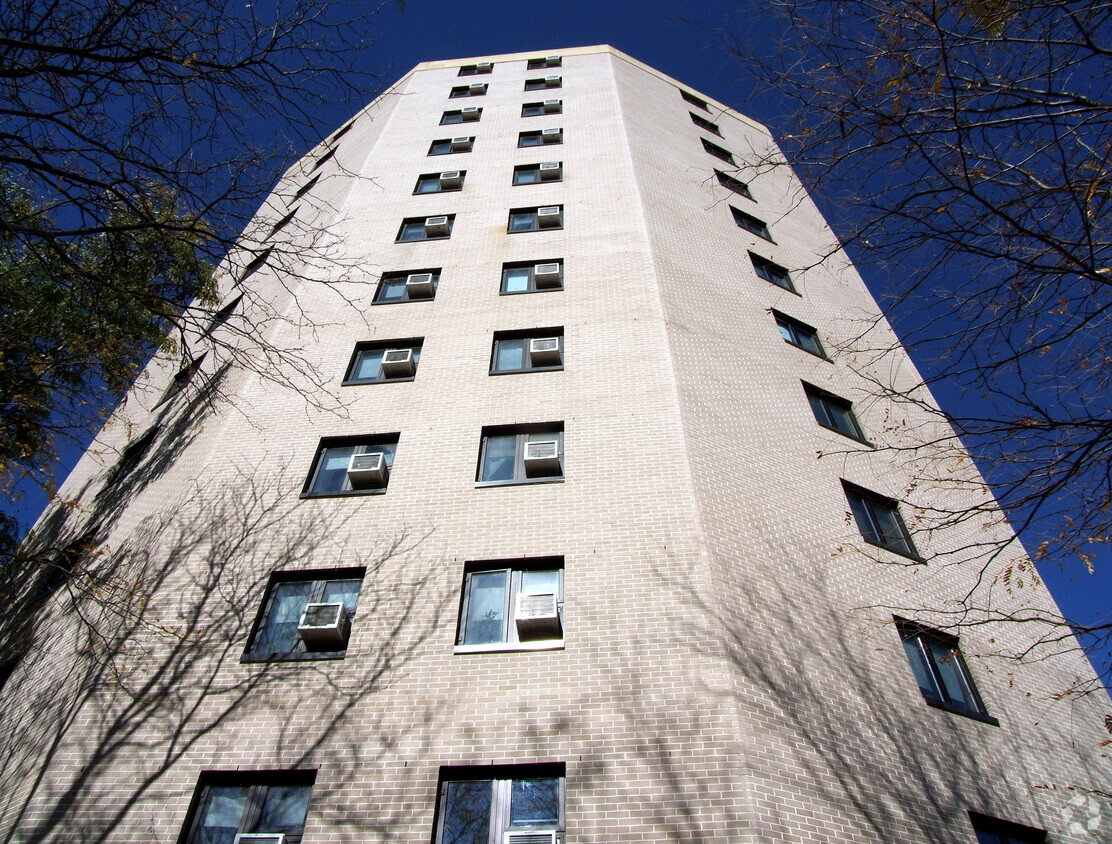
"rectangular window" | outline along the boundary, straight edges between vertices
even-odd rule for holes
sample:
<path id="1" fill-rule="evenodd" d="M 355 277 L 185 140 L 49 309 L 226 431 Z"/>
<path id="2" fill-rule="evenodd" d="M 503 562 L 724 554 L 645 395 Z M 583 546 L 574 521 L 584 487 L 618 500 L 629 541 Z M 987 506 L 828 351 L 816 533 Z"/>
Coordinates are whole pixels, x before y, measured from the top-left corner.
<path id="1" fill-rule="evenodd" d="M 1046 840 L 1046 831 L 998 819 L 970 811 L 969 817 L 977 838 L 977 844 L 1044 844 Z"/>
<path id="2" fill-rule="evenodd" d="M 564 637 L 563 612 L 563 557 L 468 563 L 465 572 L 458 627 L 456 651 L 522 649 L 542 649 L 562 646 Z"/>
<path id="3" fill-rule="evenodd" d="M 792 318 L 775 311 L 772 311 L 777 326 L 783 339 L 789 343 L 822 358 L 827 358 L 820 343 L 816 329 Z"/>
<path id="4" fill-rule="evenodd" d="M 557 837 L 553 833 L 560 833 L 559 840 L 563 840 L 565 791 L 565 765 L 558 764 L 504 766 L 482 766 L 441 769 L 438 799 L 435 844 L 545 844 Z"/>
<path id="5" fill-rule="evenodd" d="M 549 144 L 562 144 L 563 137 L 561 128 L 552 128 L 536 131 L 522 132 L 519 134 L 518 147 L 528 147 L 539 146 Z"/>
<path id="6" fill-rule="evenodd" d="M 430 217 L 414 217 L 403 220 L 396 239 L 397 243 L 431 240 L 449 239 L 453 227 L 455 214 Z"/>
<path id="7" fill-rule="evenodd" d="M 510 209 L 507 232 L 512 233 L 538 231 L 547 229 L 558 230 L 563 228 L 563 205 L 526 208 Z"/>
<path id="8" fill-rule="evenodd" d="M 528 70 L 535 70 L 553 67 L 560 67 L 562 64 L 562 58 L 558 55 L 534 58 L 528 60 L 527 67 Z"/>
<path id="9" fill-rule="evenodd" d="M 428 155 L 443 155 L 455 153 L 463 153 L 472 151 L 474 140 L 474 136 L 470 137 L 459 137 L 447 139 L 438 139 L 433 141 L 429 148 Z"/>
<path id="10" fill-rule="evenodd" d="M 681 97 L 688 103 L 705 110 L 709 111 L 708 103 L 704 100 L 685 90 L 681 89 L 680 90 Z"/>
<path id="11" fill-rule="evenodd" d="M 698 115 L 689 112 L 689 115 L 692 121 L 696 126 L 717 136 L 722 137 L 722 134 L 718 126 L 712 122 Z"/>
<path id="12" fill-rule="evenodd" d="M 563 422 L 531 425 L 499 426 L 483 427 L 479 463 L 476 480 L 477 485 L 492 485 L 563 481 Z"/>
<path id="13" fill-rule="evenodd" d="M 521 114 L 522 117 L 540 116 L 546 114 L 558 114 L 562 113 L 562 99 L 548 99 L 541 102 L 523 103 Z"/>
<path id="14" fill-rule="evenodd" d="M 156 408 L 171 401 L 187 387 L 201 367 L 207 356 L 207 351 L 191 361 L 185 361 L 173 378 L 162 395 L 154 406 Z"/>
<path id="15" fill-rule="evenodd" d="M 462 76 L 491 74 L 493 65 L 489 62 L 481 62 L 471 65 L 466 65 L 461 67 L 457 75 Z"/>
<path id="16" fill-rule="evenodd" d="M 450 94 L 450 98 L 463 98 L 475 96 L 482 96 L 486 94 L 488 87 L 486 83 L 474 83 L 469 85 L 456 86 L 451 89 Z"/>
<path id="17" fill-rule="evenodd" d="M 359 593 L 365 573 L 364 567 L 323 571 L 297 572 L 280 572 L 273 574 L 242 661 L 318 659 L 323 658 L 342 658 L 346 653 L 351 627 L 355 617 Z"/>
<path id="18" fill-rule="evenodd" d="M 528 293 L 563 289 L 563 260 L 557 259 L 537 262 L 503 264 L 500 293 L 505 294 Z"/>
<path id="19" fill-rule="evenodd" d="M 520 165 L 515 167 L 513 177 L 513 185 L 533 184 L 543 182 L 557 182 L 562 181 L 562 162 L 546 162 L 536 164 Z"/>
<path id="20" fill-rule="evenodd" d="M 527 79 L 524 86 L 524 90 L 527 91 L 560 88 L 562 87 L 562 77 L 558 75 L 550 75 L 540 78 Z"/>
<path id="21" fill-rule="evenodd" d="M 238 834 L 283 834 L 286 844 L 300 844 L 316 771 L 272 771 L 203 772 L 186 824 L 185 844 L 232 844 Z"/>
<path id="22" fill-rule="evenodd" d="M 754 217 L 731 206 L 731 211 L 735 222 L 737 226 L 755 235 L 774 243 L 766 224 L 762 221 Z"/>
<path id="23" fill-rule="evenodd" d="M 705 151 L 719 159 L 734 166 L 737 166 L 732 153 L 710 142 L 704 138 L 700 138 L 701 142 Z"/>
<path id="24" fill-rule="evenodd" d="M 458 124 L 466 122 L 474 122 L 481 119 L 482 107 L 466 107 L 459 110 L 444 111 L 439 125 L 447 125 Z"/>
<path id="25" fill-rule="evenodd" d="M 513 373 L 537 370 L 563 370 L 563 327 L 555 327 L 513 331 L 496 332 L 494 336 L 490 369 L 491 374 Z"/>
<path id="26" fill-rule="evenodd" d="M 990 719 L 959 648 L 958 638 L 922 625 L 896 617 L 895 622 L 914 674 L 923 695 L 929 702 L 941 708 L 997 723 L 994 719 Z"/>
<path id="27" fill-rule="evenodd" d="M 797 293 L 792 282 L 790 275 L 787 269 L 759 256 L 749 253 L 754 270 L 758 276 L 767 281 L 790 292 Z"/>
<path id="28" fill-rule="evenodd" d="M 803 387 L 817 422 L 822 426 L 861 442 L 868 443 L 852 410 L 852 403 L 804 382 Z"/>
<path id="29" fill-rule="evenodd" d="M 372 304 L 386 304 L 410 301 L 431 300 L 435 298 L 441 272 L 440 268 L 384 273 L 380 280 Z"/>
<path id="30" fill-rule="evenodd" d="M 380 435 L 322 439 L 302 492 L 302 497 L 344 495 L 385 494 L 399 436 L 398 432 Z"/>
<path id="31" fill-rule="evenodd" d="M 898 510 L 897 502 L 843 481 L 844 490 L 854 519 L 865 541 L 918 561 L 918 555 Z"/>
<path id="32" fill-rule="evenodd" d="M 357 344 L 344 378 L 343 384 L 350 385 L 413 380 L 421 353 L 422 337 L 392 340 L 368 342 Z"/>
<path id="33" fill-rule="evenodd" d="M 420 175 L 415 186 L 413 194 L 421 194 L 457 191 L 461 190 L 465 180 L 467 170 L 451 170 L 438 173 L 430 173 Z"/>
<path id="34" fill-rule="evenodd" d="M 733 192 L 754 201 L 747 184 L 721 171 L 715 169 L 716 178 L 720 184 Z"/>

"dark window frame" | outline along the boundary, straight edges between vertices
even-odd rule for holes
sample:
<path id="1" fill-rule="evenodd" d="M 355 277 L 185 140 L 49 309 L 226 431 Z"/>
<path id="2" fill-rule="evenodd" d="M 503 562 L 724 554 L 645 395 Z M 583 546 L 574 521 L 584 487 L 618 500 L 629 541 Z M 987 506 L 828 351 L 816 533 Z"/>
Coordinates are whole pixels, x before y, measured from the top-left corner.
<path id="1" fill-rule="evenodd" d="M 1048 833 L 1044 830 L 993 817 L 969 809 L 967 813 L 979 844 L 1009 844 L 1014 841 L 1024 844 L 1044 844 Z M 986 836 L 994 836 L 996 840 L 992 841 Z"/>
<path id="2" fill-rule="evenodd" d="M 749 251 L 749 255 L 754 272 L 758 277 L 781 289 L 796 295 L 801 295 L 795 287 L 789 270 L 774 262 Z"/>
<path id="3" fill-rule="evenodd" d="M 525 148 L 562 145 L 564 137 L 562 127 L 547 127 L 548 128 L 560 128 L 559 140 L 546 143 L 544 140 L 543 130 L 539 130 L 523 131 L 519 133 L 517 147 L 520 148 Z M 537 143 L 531 143 L 534 138 Z M 529 143 L 524 142 L 528 139 Z"/>
<path id="4" fill-rule="evenodd" d="M 203 771 L 197 782 L 184 826 L 178 838 L 178 844 L 193 844 L 199 830 L 210 791 L 215 788 L 228 787 L 244 787 L 249 789 L 246 805 L 236 832 L 251 832 L 250 827 L 258 823 L 267 792 L 271 787 L 309 787 L 310 791 L 307 802 L 306 819 L 312 804 L 312 788 L 315 784 L 317 769 L 295 769 L 291 770 L 225 771 Z M 286 835 L 288 844 L 300 844 L 304 829 L 304 821 L 301 832 Z"/>
<path id="5" fill-rule="evenodd" d="M 704 150 L 716 158 L 736 167 L 738 166 L 733 154 L 727 150 L 711 142 L 704 138 L 700 138 Z"/>
<path id="6" fill-rule="evenodd" d="M 756 202 L 750 191 L 748 184 L 715 168 L 714 172 L 720 185 L 733 192 L 751 201 Z"/>
<path id="7" fill-rule="evenodd" d="M 529 262 L 508 262 L 503 264 L 499 290 L 501 295 L 518 295 L 559 291 L 564 290 L 564 262 L 562 258 L 537 260 Z M 558 285 L 550 287 L 536 287 L 535 269 L 536 265 L 555 263 L 560 266 L 560 281 Z M 527 268 L 528 272 L 527 288 L 523 290 L 507 290 L 507 284 L 509 277 L 508 272 Z"/>
<path id="8" fill-rule="evenodd" d="M 910 620 L 894 616 L 895 625 L 919 688 L 924 699 L 930 706 L 977 720 L 998 727 L 1000 722 L 988 714 L 987 708 L 961 651 L 959 637 L 944 632 Z M 955 701 L 939 666 L 939 660 L 930 645 L 935 645 L 950 652 L 942 660 L 950 663 L 958 682 L 971 700 L 973 709 Z M 919 668 L 927 673 L 932 684 L 932 689 L 924 688 L 915 669 L 917 655 Z"/>
<path id="9" fill-rule="evenodd" d="M 372 306 L 419 302 L 434 301 L 441 277 L 442 267 L 385 272 L 379 278 L 372 301 Z M 410 298 L 407 289 L 401 298 L 383 298 L 384 293 L 388 286 L 399 281 L 404 285 L 405 279 L 410 275 L 429 273 L 433 276 L 433 295 L 428 297 Z"/>
<path id="10" fill-rule="evenodd" d="M 555 162 L 541 162 L 529 164 L 515 165 L 513 172 L 512 186 L 551 183 L 559 183 L 563 181 L 563 160 Z M 543 180 L 540 175 L 540 168 L 542 163 L 558 163 L 560 167 L 559 178 Z M 519 173 L 530 173 L 535 174 L 536 178 L 531 181 L 518 181 Z"/>
<path id="11" fill-rule="evenodd" d="M 689 112 L 689 115 L 692 121 L 698 128 L 709 132 L 721 138 L 723 137 L 722 133 L 718 125 L 707 119 L 693 113 Z"/>
<path id="12" fill-rule="evenodd" d="M 500 823 L 495 827 L 498 818 L 510 818 L 511 812 L 508 803 L 513 783 L 534 780 L 557 780 L 558 819 L 555 829 L 562 841 L 566 832 L 566 765 L 562 762 L 512 765 L 447 766 L 441 767 L 438 779 L 433 844 L 444 844 L 444 831 L 449 791 L 452 784 L 461 783 L 490 782 L 492 792 L 489 802 L 489 828 L 497 830 L 497 841 L 502 842 L 505 833 L 511 829 L 527 830 L 533 828 L 539 831 L 542 827 L 507 827 Z M 549 831 L 554 827 L 548 826 L 542 828 Z"/>
<path id="13" fill-rule="evenodd" d="M 440 176 L 444 172 L 451 172 L 449 171 L 440 171 L 432 173 L 426 173 L 420 174 L 414 187 L 413 191 L 413 195 L 427 195 L 441 193 L 457 192 L 462 190 L 467 174 L 467 170 L 459 170 L 460 178 L 460 185 L 457 187 L 443 188 L 439 187 Z M 421 191 L 422 183 L 436 179 L 437 186 L 437 190 Z"/>
<path id="14" fill-rule="evenodd" d="M 208 354 L 207 350 L 196 357 L 184 362 L 169 382 L 163 393 L 152 409 L 156 409 L 172 401 L 186 389 L 201 368 Z"/>
<path id="15" fill-rule="evenodd" d="M 551 206 L 543 205 L 515 208 L 510 209 L 507 224 L 507 234 L 512 234 L 551 231 L 560 231 L 564 229 L 564 204 L 556 204 Z M 555 207 L 559 209 L 559 225 L 545 226 L 540 226 L 538 210 L 543 207 Z M 532 215 L 531 228 L 513 228 L 515 217 L 521 218 L 528 214 Z"/>
<path id="16" fill-rule="evenodd" d="M 454 228 L 455 214 L 432 214 L 423 216 L 404 218 L 399 228 L 395 243 L 412 243 L 438 241 L 442 241 L 450 239 Z M 407 229 L 410 225 L 424 224 L 428 218 L 442 216 L 447 217 L 448 234 L 429 237 L 412 238 L 406 237 Z"/>
<path id="17" fill-rule="evenodd" d="M 553 56 L 551 57 L 536 57 L 527 60 L 527 70 L 535 70 L 544 69 L 552 67 L 562 67 L 562 56 Z M 550 62 L 550 58 L 555 60 L 555 62 Z"/>
<path id="18" fill-rule="evenodd" d="M 853 409 L 852 402 L 803 380 L 802 385 L 816 421 L 820 426 L 865 445 L 872 446 L 871 442 L 867 439 Z M 840 426 L 839 421 L 845 421 L 845 427 Z M 841 412 L 840 417 L 835 411 Z"/>
<path id="19" fill-rule="evenodd" d="M 299 188 L 296 191 L 293 198 L 295 200 L 302 198 L 307 193 L 319 182 L 321 175 L 319 173 L 315 175 L 307 182 Z"/>
<path id="20" fill-rule="evenodd" d="M 459 125 L 465 123 L 473 123 L 481 121 L 483 109 L 482 107 L 477 107 L 477 116 L 471 119 L 466 118 L 462 109 L 444 111 L 440 120 L 439 125 Z"/>
<path id="21" fill-rule="evenodd" d="M 414 381 L 423 344 L 423 337 L 412 337 L 388 340 L 365 341 L 357 343 L 349 361 L 341 386 L 357 386 L 373 384 L 396 383 Z M 414 374 L 409 376 L 389 377 L 382 377 L 381 362 L 379 369 L 379 376 L 371 379 L 361 378 L 353 378 L 356 369 L 365 353 L 381 350 L 394 350 L 396 349 L 409 349 L 413 351 L 413 362 Z"/>
<path id="22" fill-rule="evenodd" d="M 707 111 L 710 111 L 708 102 L 687 91 L 684 89 L 678 89 L 681 95 L 682 99 L 692 105 L 694 105 Z"/>
<path id="23" fill-rule="evenodd" d="M 564 369 L 564 326 L 516 330 L 496 331 L 493 335 L 489 374 L 495 375 L 520 374 L 530 372 L 559 371 Z M 509 340 L 527 340 L 557 337 L 559 341 L 559 349 L 560 363 L 534 366 L 526 347 L 522 351 L 522 367 L 514 369 L 496 369 L 495 365 L 498 359 L 499 343 Z"/>
<path id="24" fill-rule="evenodd" d="M 553 110 L 547 110 L 544 101 L 536 102 L 523 103 L 521 113 L 521 117 L 526 118 L 548 115 L 563 114 L 563 102 L 561 98 L 557 107 Z"/>
<path id="25" fill-rule="evenodd" d="M 764 221 L 733 206 L 729 206 L 735 223 L 740 228 L 771 243 L 775 243 L 771 235 L 768 225 Z"/>
<path id="26" fill-rule="evenodd" d="M 562 75 L 559 75 L 556 84 L 549 85 L 546 77 L 526 79 L 524 85 L 524 91 L 551 90 L 562 89 Z"/>
<path id="27" fill-rule="evenodd" d="M 461 66 L 457 74 L 458 77 L 467 76 L 492 74 L 494 63 L 485 63 L 489 66 L 481 67 L 477 64 Z"/>
<path id="28" fill-rule="evenodd" d="M 235 283 L 237 286 L 243 283 L 250 277 L 260 270 L 266 265 L 273 250 L 273 247 L 267 247 L 255 255 L 245 266 Z"/>
<path id="29" fill-rule="evenodd" d="M 809 325 L 773 309 L 771 311 L 776 325 L 784 342 L 823 360 L 830 362 L 819 337 L 817 329 Z M 808 348 L 799 338 L 806 336 L 813 342 L 815 349 Z"/>
<path id="30" fill-rule="evenodd" d="M 564 421 L 555 422 L 484 426 L 481 432 L 475 487 L 493 487 L 547 483 L 561 483 L 565 480 Z M 531 477 L 527 477 L 524 465 L 525 444 L 533 434 L 551 435 L 557 442 L 557 450 L 561 469 L 560 474 Z M 491 438 L 515 436 L 515 449 L 512 479 L 483 480 L 487 455 L 488 442 Z"/>
<path id="31" fill-rule="evenodd" d="M 427 156 L 436 156 L 469 153 L 473 151 L 475 136 L 469 136 L 469 146 L 465 149 L 451 149 L 452 138 L 440 139 L 435 139 L 430 145 Z M 437 146 L 447 145 L 447 149 L 440 151 Z"/>
<path id="32" fill-rule="evenodd" d="M 400 432 L 389 432 L 384 433 L 321 438 L 316 449 L 310 468 L 299 497 L 303 499 L 376 495 L 381 495 L 387 493 L 389 482 L 389 475 L 386 486 L 366 489 L 349 489 L 314 491 L 327 450 L 362 446 L 367 450 L 353 453 L 373 453 L 378 446 L 393 446 L 392 450 L 385 452 L 388 471 L 392 471 L 392 466 L 400 438 Z"/>
<path id="33" fill-rule="evenodd" d="M 489 83 L 480 83 L 484 86 L 481 92 L 473 92 L 470 85 L 454 86 L 450 89 L 449 99 L 483 96 L 487 94 L 488 87 Z"/>
<path id="34" fill-rule="evenodd" d="M 457 632 L 454 651 L 460 653 L 502 652 L 512 650 L 547 650 L 563 648 L 566 636 L 564 605 L 565 601 L 564 556 L 548 556 L 509 559 L 468 561 L 465 565 L 457 623 Z M 529 571 L 558 572 L 557 607 L 561 630 L 559 637 L 521 639 L 516 624 L 516 609 L 517 599 L 522 590 L 522 574 Z M 498 572 L 506 572 L 506 585 L 503 603 L 502 631 L 500 641 L 480 644 L 465 644 L 468 621 L 467 615 L 472 594 L 471 585 L 476 574 L 490 574 Z"/>
<path id="35" fill-rule="evenodd" d="M 842 485 L 854 521 L 864 541 L 869 544 L 921 563 L 923 559 L 917 552 L 913 539 L 901 515 L 898 501 L 876 493 L 847 481 L 843 480 Z M 886 531 L 877 512 L 887 513 L 892 518 L 892 527 L 899 537 L 885 540 Z M 860 507 L 854 507 L 854 500 L 860 503 Z"/>

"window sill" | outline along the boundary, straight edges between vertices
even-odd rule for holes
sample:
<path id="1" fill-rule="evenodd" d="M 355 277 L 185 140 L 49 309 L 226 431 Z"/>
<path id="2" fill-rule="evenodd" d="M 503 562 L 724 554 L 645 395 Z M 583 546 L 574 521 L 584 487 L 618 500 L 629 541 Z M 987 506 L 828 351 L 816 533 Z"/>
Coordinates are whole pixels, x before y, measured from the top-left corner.
<path id="1" fill-rule="evenodd" d="M 527 229 L 512 231 L 514 230 L 507 230 L 507 234 L 530 233 L 553 231 L 562 231 L 564 227 L 561 225 L 559 226 L 552 226 Z"/>
<path id="2" fill-rule="evenodd" d="M 556 292 L 564 290 L 563 284 L 558 287 L 544 288 L 531 290 L 509 291 L 501 290 L 498 294 L 503 296 L 516 295 L 520 295 L 536 293 Z"/>
<path id="3" fill-rule="evenodd" d="M 298 498 L 305 499 L 366 496 L 371 495 L 384 495 L 387 491 L 387 487 L 364 490 L 350 490 L 335 492 L 302 492 Z"/>
<path id="4" fill-rule="evenodd" d="M 787 340 L 783 340 L 787 345 L 791 346 L 828 363 L 833 363 L 832 359 L 823 354 L 816 353 L 804 347 Z"/>
<path id="5" fill-rule="evenodd" d="M 455 645 L 453 653 L 458 654 L 527 651 L 558 650 L 564 649 L 564 639 L 546 640 L 532 642 L 504 642 L 481 645 Z"/>
<path id="6" fill-rule="evenodd" d="M 360 386 L 380 384 L 407 382 L 411 382 L 415 380 L 415 376 L 369 380 L 345 380 L 341 382 L 341 386 Z"/>
<path id="7" fill-rule="evenodd" d="M 868 447 L 869 448 L 875 448 L 875 445 L 863 438 L 851 435 L 837 428 L 818 422 L 816 423 L 825 430 L 830 431 L 857 443 Z"/>
<path id="8" fill-rule="evenodd" d="M 337 660 L 346 658 L 346 649 L 341 651 L 301 652 L 266 654 L 259 654 L 245 653 L 240 658 L 241 663 L 305 662 L 324 660 Z"/>
<path id="9" fill-rule="evenodd" d="M 770 282 L 762 277 L 758 275 L 757 277 L 761 280 L 765 281 L 772 286 L 777 288 L 783 291 L 797 296 L 803 299 L 802 294 L 797 291 L 794 287 L 790 288 L 776 283 L 774 282 Z M 789 343 L 789 345 L 795 345 L 790 343 Z M 801 346 L 796 348 L 802 348 Z"/>
<path id="10" fill-rule="evenodd" d="M 414 196 L 429 196 L 462 191 L 462 187 L 452 188 L 421 192 L 414 190 L 412 194 Z M 425 238 L 429 240 L 433 238 Z"/>
<path id="11" fill-rule="evenodd" d="M 547 477 L 530 478 L 490 481 L 478 481 L 474 484 L 476 488 L 485 487 L 492 487 L 554 483 L 560 483 L 564 482 L 564 475 Z"/>
<path id="12" fill-rule="evenodd" d="M 529 373 L 534 372 L 559 371 L 564 371 L 564 365 L 540 367 L 534 367 L 527 369 L 490 371 L 487 373 L 492 376 Z"/>
<path id="13" fill-rule="evenodd" d="M 1000 723 L 998 719 L 983 713 L 976 712 L 953 706 L 947 703 L 924 697 L 925 702 L 930 706 L 947 712 L 965 717 L 994 726 L 999 727 Z"/>
<path id="14" fill-rule="evenodd" d="M 403 304 L 409 304 L 417 302 L 428 302 L 435 301 L 435 294 L 434 296 L 410 299 L 392 300 L 372 301 L 372 306 Z"/>
<path id="15" fill-rule="evenodd" d="M 926 560 L 917 554 L 908 552 L 887 546 L 871 540 L 862 536 L 863 541 L 870 545 L 884 550 L 912 561 L 917 564 L 922 565 L 926 565 Z"/>
<path id="16" fill-rule="evenodd" d="M 450 239 L 450 234 L 445 236 L 420 238 L 418 239 L 406 240 L 396 239 L 395 244 L 409 243 L 419 243 L 433 241 L 441 241 Z"/>

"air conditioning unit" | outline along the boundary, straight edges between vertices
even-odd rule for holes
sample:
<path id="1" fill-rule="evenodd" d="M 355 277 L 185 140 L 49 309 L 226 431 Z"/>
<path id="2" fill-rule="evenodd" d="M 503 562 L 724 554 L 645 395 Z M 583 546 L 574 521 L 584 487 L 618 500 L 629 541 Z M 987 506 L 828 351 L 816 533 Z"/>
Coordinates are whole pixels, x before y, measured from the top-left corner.
<path id="1" fill-rule="evenodd" d="M 524 462 L 526 477 L 548 477 L 561 475 L 562 471 L 559 454 L 559 442 L 556 438 L 551 440 L 533 440 L 526 443 Z"/>
<path id="2" fill-rule="evenodd" d="M 537 288 L 554 288 L 561 286 L 561 268 L 559 263 L 543 263 L 534 266 L 534 283 Z"/>
<path id="3" fill-rule="evenodd" d="M 515 620 L 519 637 L 526 638 L 533 636 L 549 634 L 559 634 L 561 630 L 558 608 L 558 596 L 554 593 L 518 593 Z"/>
<path id="4" fill-rule="evenodd" d="M 557 180 L 562 179 L 562 165 L 558 162 L 546 162 L 540 164 L 538 168 L 540 178 L 542 181 Z"/>
<path id="5" fill-rule="evenodd" d="M 462 176 L 461 171 L 446 171 L 439 174 L 439 185 L 441 190 L 452 189 L 457 189 L 461 187 L 462 183 Z"/>
<path id="6" fill-rule="evenodd" d="M 542 143 L 558 143 L 562 141 L 562 129 L 558 128 L 550 128 L 541 130 Z"/>
<path id="7" fill-rule="evenodd" d="M 503 833 L 503 844 L 557 844 L 557 831 L 521 830 L 511 830 Z"/>
<path id="8" fill-rule="evenodd" d="M 408 297 L 412 299 L 426 298 L 430 298 L 435 294 L 434 278 L 432 273 L 419 273 L 408 275 L 406 279 L 406 289 Z"/>
<path id="9" fill-rule="evenodd" d="M 539 227 L 552 227 L 560 225 L 560 212 L 561 210 L 559 206 L 546 206 L 538 208 L 537 215 L 537 219 Z"/>
<path id="10" fill-rule="evenodd" d="M 562 81 L 562 77 L 558 75 L 549 75 L 545 77 L 545 87 L 560 87 Z"/>
<path id="11" fill-rule="evenodd" d="M 430 217 L 425 219 L 425 231 L 426 237 L 444 237 L 450 234 L 447 216 Z"/>
<path id="12" fill-rule="evenodd" d="M 371 453 L 352 454 L 347 471 L 347 476 L 352 488 L 356 490 L 382 488 L 387 485 L 388 477 L 388 467 L 385 460 L 385 455 L 380 452 L 369 452 Z"/>
<path id="13" fill-rule="evenodd" d="M 412 348 L 403 349 L 389 349 L 384 352 L 381 365 L 383 376 L 390 378 L 413 377 L 415 370 Z"/>
<path id="14" fill-rule="evenodd" d="M 480 95 L 485 94 L 487 87 L 485 83 L 472 83 L 469 87 L 469 94 L 474 95 Z"/>
<path id="15" fill-rule="evenodd" d="M 561 55 L 551 55 L 547 56 L 545 60 L 547 65 L 554 66 L 559 66 L 561 62 Z"/>
<path id="16" fill-rule="evenodd" d="M 546 99 L 543 103 L 543 108 L 546 113 L 559 113 L 562 109 L 562 99 Z"/>
<path id="17" fill-rule="evenodd" d="M 492 67 L 492 63 L 488 62 L 478 62 L 475 66 L 478 71 L 489 71 Z"/>
<path id="18" fill-rule="evenodd" d="M 543 338 L 532 338 L 529 342 L 529 351 L 531 363 L 535 366 L 544 366 L 557 365 L 561 364 L 560 343 L 559 337 L 545 337 Z"/>
<path id="19" fill-rule="evenodd" d="M 234 844 L 286 844 L 286 837 L 284 833 L 240 833 L 235 836 L 234 840 Z M 547 837 L 544 841 L 548 841 Z"/>
<path id="20" fill-rule="evenodd" d="M 342 602 L 335 603 L 308 603 L 302 614 L 298 626 L 298 632 L 308 650 L 340 650 L 346 647 L 350 630 L 350 619 Z"/>
<path id="21" fill-rule="evenodd" d="M 451 149 L 456 151 L 469 149 L 471 145 L 471 137 L 453 137 L 450 142 Z"/>
<path id="22" fill-rule="evenodd" d="M 474 121 L 480 119 L 481 107 L 469 106 L 471 107 L 465 107 L 461 109 L 462 119 L 465 121 Z"/>

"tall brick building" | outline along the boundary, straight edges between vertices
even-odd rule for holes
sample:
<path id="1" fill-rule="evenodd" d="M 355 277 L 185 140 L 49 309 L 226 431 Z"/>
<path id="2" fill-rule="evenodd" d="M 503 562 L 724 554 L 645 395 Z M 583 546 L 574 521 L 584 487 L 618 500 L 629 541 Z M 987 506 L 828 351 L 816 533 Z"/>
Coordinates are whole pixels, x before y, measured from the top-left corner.
<path id="1" fill-rule="evenodd" d="M 950 564 L 958 548 L 1008 536 L 993 512 L 939 528 L 939 514 L 977 499 L 968 461 L 951 475 L 972 485 L 916 482 L 914 445 L 939 433 L 930 409 L 879 398 L 847 350 L 864 329 L 897 349 L 882 359 L 884 379 L 910 391 L 919 380 L 861 281 L 797 179 L 777 159 L 765 128 L 607 46 L 420 64 L 287 173 L 221 271 L 222 304 L 186 334 L 180 354 L 156 358 L 73 473 L 31 541 L 67 548 L 40 593 L 33 623 L 10 640 L 0 701 L 0 841 L 163 842 L 490 842 L 1031 842 L 1108 841 L 1112 818 L 1085 790 L 1112 788 L 1097 697 L 1054 703 L 1054 694 L 1094 675 L 1076 647 L 1046 662 L 1002 659 L 1024 648 L 1024 628 L 989 624 L 955 631 L 921 609 L 955 607 L 979 573 Z M 992 590 L 997 607 L 1054 608 L 1042 592 Z M 1022 554 L 1013 544 L 980 578 L 989 582 Z"/>

